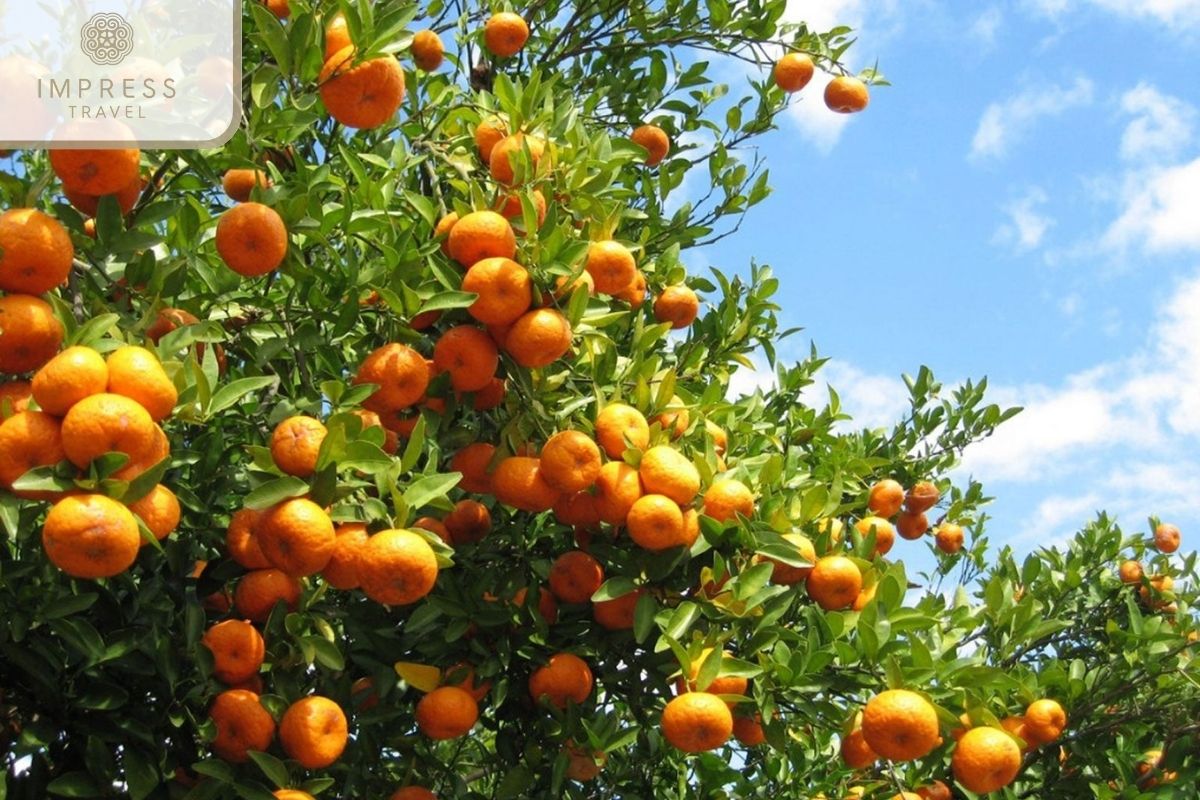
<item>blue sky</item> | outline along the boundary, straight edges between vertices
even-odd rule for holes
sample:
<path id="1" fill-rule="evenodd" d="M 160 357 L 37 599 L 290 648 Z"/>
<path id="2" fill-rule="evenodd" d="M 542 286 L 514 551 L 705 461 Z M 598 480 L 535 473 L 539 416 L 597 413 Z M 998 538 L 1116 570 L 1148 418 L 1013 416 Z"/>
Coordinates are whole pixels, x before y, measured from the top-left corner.
<path id="1" fill-rule="evenodd" d="M 740 233 L 689 258 L 691 264 L 743 268 L 752 256 L 780 273 L 786 322 L 807 328 L 792 344 L 800 354 L 812 339 L 834 362 L 824 375 L 862 422 L 886 425 L 904 408 L 900 373 L 928 363 L 945 382 L 989 375 L 995 401 L 1028 408 L 991 440 L 968 454 L 964 467 L 996 496 L 990 535 L 1023 551 L 1066 536 L 1103 507 L 1137 530 L 1151 513 L 1181 525 L 1189 551 L 1200 528 L 1193 492 L 1200 483 L 1200 92 L 1195 82 L 1196 53 L 1200 52 L 1200 0 L 1030 0 L 1009 3 L 863 0 L 793 1 L 790 15 L 824 29 L 843 21 L 860 31 L 849 65 L 859 69 L 877 59 L 894 86 L 874 90 L 869 110 L 848 120 L 825 111 L 817 79 L 761 148 L 771 167 L 775 195 L 751 213 Z M 747 373 L 742 386 L 767 379 Z"/>

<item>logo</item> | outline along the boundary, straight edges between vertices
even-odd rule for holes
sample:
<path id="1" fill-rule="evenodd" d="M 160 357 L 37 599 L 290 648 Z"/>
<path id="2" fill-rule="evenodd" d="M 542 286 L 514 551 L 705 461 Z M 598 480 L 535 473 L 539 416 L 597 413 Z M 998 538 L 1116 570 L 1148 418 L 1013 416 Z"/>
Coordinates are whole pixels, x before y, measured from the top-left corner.
<path id="1" fill-rule="evenodd" d="M 114 13 L 97 13 L 81 27 L 81 49 L 96 65 L 109 66 L 120 64 L 132 51 L 134 32 L 132 27 L 121 15 Z"/>

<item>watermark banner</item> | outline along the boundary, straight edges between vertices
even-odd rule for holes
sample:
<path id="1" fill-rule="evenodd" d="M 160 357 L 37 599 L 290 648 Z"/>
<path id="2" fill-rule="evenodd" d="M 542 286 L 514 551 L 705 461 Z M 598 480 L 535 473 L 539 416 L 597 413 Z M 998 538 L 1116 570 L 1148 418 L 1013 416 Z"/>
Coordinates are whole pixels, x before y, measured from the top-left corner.
<path id="1" fill-rule="evenodd" d="M 34 147 L 38 146 L 202 148 L 220 146 L 232 136 L 240 121 L 240 0 L 0 0 L 0 109 L 0 147 Z"/>

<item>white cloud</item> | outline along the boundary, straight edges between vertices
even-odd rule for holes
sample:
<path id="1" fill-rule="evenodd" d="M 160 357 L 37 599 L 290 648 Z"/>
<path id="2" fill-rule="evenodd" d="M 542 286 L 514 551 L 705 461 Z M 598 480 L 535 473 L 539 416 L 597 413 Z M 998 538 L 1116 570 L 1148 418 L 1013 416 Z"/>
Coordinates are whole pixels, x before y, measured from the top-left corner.
<path id="1" fill-rule="evenodd" d="M 1121 195 L 1123 210 L 1101 238 L 1101 245 L 1107 249 L 1122 251 L 1134 246 L 1151 253 L 1165 253 L 1200 249 L 1200 157 L 1191 161 L 1170 167 L 1131 172 L 1127 175 Z"/>
<path id="2" fill-rule="evenodd" d="M 1045 205 L 1048 200 L 1046 193 L 1039 187 L 1032 187 L 1020 199 L 1005 206 L 1004 210 L 1008 216 L 1008 221 L 999 226 L 993 236 L 993 243 L 1012 247 L 1020 253 L 1039 247 L 1048 229 L 1055 224 L 1055 220 L 1039 211 L 1039 207 Z"/>
<path id="3" fill-rule="evenodd" d="M 1182 148 L 1191 143 L 1196 113 L 1195 108 L 1180 99 L 1160 93 L 1154 86 L 1142 82 L 1122 95 L 1121 108 L 1124 113 L 1133 116 L 1122 136 L 1120 154 L 1125 160 L 1153 163 L 1162 163 L 1174 160 L 1179 154 Z"/>
<path id="4" fill-rule="evenodd" d="M 828 155 L 838 143 L 845 128 L 851 120 L 851 115 L 832 113 L 825 105 L 822 99 L 826 85 L 832 80 L 833 75 L 818 69 L 810 85 L 802 92 L 802 96 L 792 102 L 786 112 L 790 120 L 795 124 L 803 138 L 807 139 L 822 155 Z"/>
<path id="5" fill-rule="evenodd" d="M 1077 77 L 1073 83 L 1064 86 L 1056 85 L 1028 89 L 1004 101 L 991 103 L 982 115 L 971 144 L 970 159 L 978 161 L 1003 157 L 1012 145 L 1026 134 L 1040 118 L 1058 115 L 1071 108 L 1085 106 L 1092 102 L 1094 93 L 1093 83 L 1085 77 Z"/>
<path id="6" fill-rule="evenodd" d="M 1026 0 L 1025 5 L 1036 12 L 1048 17 L 1057 18 L 1069 11 L 1088 6 L 1095 7 L 1120 16 L 1157 22 L 1169 26 L 1190 27 L 1200 25 L 1200 0 Z"/>
<path id="7" fill-rule="evenodd" d="M 996 36 L 1003 22 L 1003 15 L 998 7 L 992 6 L 981 13 L 972 23 L 968 30 L 969 36 L 977 42 L 989 49 L 995 44 Z"/>

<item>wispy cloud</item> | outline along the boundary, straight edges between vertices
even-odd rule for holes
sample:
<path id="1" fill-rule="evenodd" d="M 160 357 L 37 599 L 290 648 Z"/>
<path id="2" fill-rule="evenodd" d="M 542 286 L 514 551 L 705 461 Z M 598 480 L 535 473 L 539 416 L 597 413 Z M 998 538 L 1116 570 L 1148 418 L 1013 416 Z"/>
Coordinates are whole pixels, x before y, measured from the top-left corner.
<path id="1" fill-rule="evenodd" d="M 993 243 L 1012 248 L 1018 252 L 1025 252 L 1037 248 L 1041 243 L 1047 231 L 1055 224 L 1055 220 L 1038 210 L 1048 202 L 1047 193 L 1037 186 L 1031 188 L 1019 199 L 1003 207 L 1008 218 L 1006 222 L 999 226 L 993 236 Z"/>
<path id="2" fill-rule="evenodd" d="M 1097 8 L 1124 17 L 1148 21 L 1176 27 L 1191 27 L 1200 26 L 1200 0 L 1025 0 L 1025 6 L 1040 15 L 1058 19 L 1068 13 L 1084 8 Z"/>
<path id="3" fill-rule="evenodd" d="M 1193 129 L 1197 115 L 1194 107 L 1178 98 L 1162 93 L 1152 85 L 1143 82 L 1122 95 L 1120 103 L 1122 112 L 1133 117 L 1123 133 L 1120 148 L 1122 158 L 1130 161 L 1148 163 L 1163 163 L 1173 161 L 1192 140 Z"/>
<path id="4" fill-rule="evenodd" d="M 991 6 L 977 16 L 968 29 L 968 34 L 973 40 L 987 49 L 991 49 L 995 44 L 997 34 L 1003 23 L 1003 15 L 998 6 Z"/>
<path id="5" fill-rule="evenodd" d="M 1121 212 L 1105 233 L 1101 241 L 1103 248 L 1122 252 L 1134 248 L 1154 254 L 1200 250 L 1200 157 L 1189 162 L 1169 167 L 1159 167 L 1127 174 L 1121 197 Z"/>
<path id="6" fill-rule="evenodd" d="M 1051 84 L 1028 89 L 1006 100 L 990 103 L 983 113 L 972 140 L 969 158 L 977 162 L 1001 158 L 1006 155 L 1011 147 L 1028 133 L 1040 119 L 1061 114 L 1072 108 L 1089 105 L 1093 101 L 1094 89 L 1092 81 L 1082 75 L 1067 85 Z"/>

